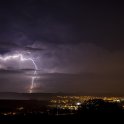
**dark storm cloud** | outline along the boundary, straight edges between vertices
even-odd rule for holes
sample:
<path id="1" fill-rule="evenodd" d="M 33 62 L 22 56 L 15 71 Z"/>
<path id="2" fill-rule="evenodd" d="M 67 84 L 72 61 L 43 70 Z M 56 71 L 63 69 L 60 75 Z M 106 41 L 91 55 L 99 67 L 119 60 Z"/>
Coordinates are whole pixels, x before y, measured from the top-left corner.
<path id="1" fill-rule="evenodd" d="M 25 46 L 31 44 L 37 40 L 44 42 L 60 43 L 64 43 L 68 42 L 69 43 L 86 42 L 95 43 L 109 49 L 123 49 L 122 45 L 124 37 L 123 36 L 123 19 L 124 21 L 123 14 L 123 4 L 119 3 L 99 2 L 98 3 L 94 2 L 88 3 L 89 2 L 76 1 L 78 2 L 71 1 L 71 3 L 68 1 L 54 1 L 56 2 L 48 1 L 33 1 L 24 0 L 26 1 L 4 2 L 1 3 L 1 27 L 0 32 L 1 32 L 0 36 L 2 41 L 7 42 L 12 42 L 16 43 L 21 46 Z"/>
<path id="2" fill-rule="evenodd" d="M 34 51 L 32 52 L 37 51 L 41 51 L 45 49 L 40 48 L 36 47 L 38 48 L 35 48 L 27 46 L 27 47 L 22 48 L 27 51 Z"/>
<path id="3" fill-rule="evenodd" d="M 107 73 L 119 71 L 119 72 L 124 69 L 123 61 L 124 63 L 123 55 L 124 57 L 124 51 L 117 51 L 111 52 L 97 45 L 89 43 L 67 44 L 58 44 L 44 43 L 38 42 L 32 45 L 36 47 L 38 46 L 44 48 L 45 50 L 40 53 L 37 53 L 37 56 L 39 56 L 39 61 L 37 61 L 38 66 L 40 64 L 39 68 L 44 72 L 45 70 L 48 72 L 65 72 L 70 73 L 89 72 L 98 72 L 103 73 L 107 72 Z"/>
<path id="4" fill-rule="evenodd" d="M 17 51 L 21 51 L 30 52 L 41 51 L 45 49 L 40 48 L 36 47 L 38 48 L 34 48 L 29 46 L 23 46 L 25 47 L 21 46 L 17 45 L 18 44 L 8 42 L 4 43 L 4 41 L 2 44 L 2 41 L 0 45 L 0 49 L 1 55 L 3 53 L 4 54 L 8 52 Z"/>
<path id="5" fill-rule="evenodd" d="M 19 48 L 16 44 L 8 42 L 0 42 L 0 53 L 3 54 L 10 52 L 13 50 L 17 49 L 18 48 Z"/>
<path id="6" fill-rule="evenodd" d="M 123 90 L 124 84 L 122 82 L 124 81 L 123 77 L 124 75 L 122 75 L 110 74 L 109 76 L 105 74 L 96 74 L 92 73 L 74 74 L 69 74 L 55 73 L 51 74 L 47 73 L 49 74 L 43 74 L 42 73 L 41 78 L 37 79 L 37 83 L 38 87 L 37 86 L 34 90 L 40 93 L 42 88 L 43 92 L 49 92 L 47 91 L 54 92 L 65 92 L 69 93 L 70 91 L 74 93 L 90 94 L 110 94 L 117 95 L 122 94 L 120 93 L 124 91 Z M 116 94 L 113 93 L 117 92 L 116 93 Z"/>
<path id="7" fill-rule="evenodd" d="M 39 41 L 38 41 L 31 45 L 32 48 L 36 48 L 38 47 L 44 49 L 43 51 L 36 51 L 34 54 L 32 51 L 32 55 L 37 55 L 34 57 L 38 57 L 39 58 L 34 61 L 37 65 L 38 69 L 37 74 L 37 78 L 35 81 L 35 86 L 34 91 L 37 92 L 60 92 L 58 91 L 66 92 L 97 93 L 116 93 L 120 94 L 123 90 L 124 84 L 123 86 L 124 77 L 123 73 L 124 69 L 124 64 L 123 66 L 124 60 L 123 61 L 124 55 L 124 51 L 120 50 L 121 51 L 111 51 L 111 52 L 97 45 L 89 43 L 67 44 L 62 44 L 46 43 Z M 11 68 L 6 68 L 7 70 L 3 72 L 3 71 L 1 71 L 1 75 L 3 73 L 4 77 L 8 75 L 6 73 L 12 77 L 18 79 L 16 78 L 21 78 L 25 83 L 25 79 L 28 79 L 28 84 L 30 84 L 31 78 L 32 77 L 34 72 L 34 68 L 32 64 L 32 62 L 27 62 L 20 63 L 22 68 L 18 68 L 18 60 L 16 60 L 17 65 L 15 64 L 11 64 L 9 60 L 6 65 L 2 64 L 5 66 L 10 64 Z M 27 85 L 27 82 L 26 84 L 22 83 L 25 90 L 25 85 Z M 3 82 L 7 82 L 5 77 Z M 25 76 L 23 80 L 22 75 L 26 75 Z M 13 69 L 14 68 L 14 72 L 9 69 Z M 16 72 L 16 68 L 17 70 L 17 74 Z M 19 80 L 14 80 L 17 81 Z"/>
<path id="8" fill-rule="evenodd" d="M 15 74 L 22 73 L 22 71 L 20 70 L 12 70 L 9 69 L 5 70 L 0 70 L 0 74 Z"/>
<path id="9" fill-rule="evenodd" d="M 123 45 L 124 47 L 123 26 L 124 28 L 123 4 L 118 2 L 116 3 L 112 2 L 112 3 L 99 2 L 95 3 L 94 1 L 90 3 L 86 2 L 78 1 L 73 2 L 65 1 L 57 1 L 41 0 L 43 1 L 35 0 L 20 0 L 16 1 L 0 1 L 0 28 L 0 55 L 3 57 L 17 53 L 23 53 L 24 57 L 33 58 L 38 67 L 38 76 L 36 80 L 36 84 L 35 91 L 38 92 L 42 91 L 53 92 L 60 91 L 67 92 L 76 92 L 97 93 L 104 92 L 123 93 L 123 88 L 124 54 Z M 1 70 L 0 74 L 1 82 L 0 91 L 8 90 L 22 92 L 26 91 L 25 88 L 29 87 L 30 80 L 33 75 L 34 67 L 31 61 L 26 61 L 22 62 L 18 59 L 15 60 L 7 61 L 8 62 L 0 61 L 0 69 L 6 69 L 6 71 Z M 43 74 L 45 73 L 51 73 L 49 74 Z"/>
<path id="10" fill-rule="evenodd" d="M 0 91 L 3 92 L 27 92 L 29 90 L 30 82 L 31 78 L 30 80 L 30 76 L 27 75 L 26 72 L 18 70 L 1 70 L 0 73 Z"/>
<path id="11" fill-rule="evenodd" d="M 4 74 L 2 75 L 11 74 L 13 75 L 14 74 L 24 74 L 34 72 L 34 69 L 17 69 L 19 70 L 11 68 L 6 68 L 8 69 L 1 69 L 0 71 L 0 75 Z M 31 74 L 31 76 L 32 76 L 32 75 Z"/>
<path id="12" fill-rule="evenodd" d="M 39 65 L 41 71 L 38 72 L 39 76 L 38 74 L 39 79 L 37 79 L 37 86 L 35 90 L 40 92 L 40 90 L 46 91 L 57 92 L 61 91 L 65 92 L 69 92 L 73 91 L 74 92 L 96 93 L 114 93 L 121 94 L 123 91 L 124 83 L 123 85 L 124 77 L 123 73 L 124 69 L 124 56 L 124 51 L 121 51 L 123 50 L 111 52 L 109 51 L 93 44 L 78 44 L 74 45 L 70 44 L 57 44 L 59 45 L 51 44 L 37 43 L 33 46 L 41 46 L 45 48 L 43 52 L 39 54 L 39 62 L 37 62 L 38 66 L 40 63 L 40 67 Z M 49 73 L 54 73 L 52 74 L 41 74 L 45 72 Z M 65 73 L 63 74 L 57 74 L 59 73 Z"/>
<path id="13" fill-rule="evenodd" d="M 58 6 L 52 3 L 53 7 L 52 6 L 49 8 L 48 2 L 43 1 L 41 4 L 38 4 L 38 1 L 30 1 L 32 2 L 26 1 L 20 2 L 22 3 L 18 3 L 18 2 L 14 4 L 12 3 L 8 4 L 8 6 L 2 5 L 6 8 L 0 8 L 4 11 L 3 18 L 1 19 L 5 19 L 5 25 L 2 26 L 1 30 L 2 34 L 1 35 L 1 39 L 5 42 L 13 42 L 19 45 L 20 46 L 24 46 L 32 43 L 36 40 L 41 40 L 45 42 L 63 42 L 69 41 L 74 39 L 75 35 L 74 34 L 77 32 L 74 32 L 72 25 L 70 22 L 66 23 L 66 21 L 61 21 L 61 17 L 62 18 L 64 19 L 59 13 L 57 13 L 56 9 L 60 9 L 58 10 L 61 11 L 61 2 Z M 57 19 L 57 18 L 59 14 L 60 19 Z M 63 13 L 67 12 L 65 10 L 60 13 L 65 12 Z M 55 13 L 55 15 L 52 15 L 52 13 Z M 54 11 L 54 7 L 55 5 L 55 9 Z M 2 30 L 4 29 L 5 31 Z"/>

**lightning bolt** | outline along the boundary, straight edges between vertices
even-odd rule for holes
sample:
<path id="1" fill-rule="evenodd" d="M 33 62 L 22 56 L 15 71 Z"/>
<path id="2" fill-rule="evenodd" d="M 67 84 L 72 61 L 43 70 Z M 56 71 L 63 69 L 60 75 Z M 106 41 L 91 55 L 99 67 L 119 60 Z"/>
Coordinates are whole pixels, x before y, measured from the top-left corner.
<path id="1" fill-rule="evenodd" d="M 32 58 L 26 58 L 22 55 L 24 54 L 15 54 L 13 55 L 9 55 L 5 57 L 0 56 L 0 60 L 2 61 L 6 61 L 18 58 L 20 58 L 20 61 L 31 61 L 33 63 L 34 67 L 34 72 L 32 77 L 31 84 L 29 89 L 29 93 L 32 93 L 33 91 L 35 80 L 37 77 L 37 72 L 38 68 L 35 62 Z"/>

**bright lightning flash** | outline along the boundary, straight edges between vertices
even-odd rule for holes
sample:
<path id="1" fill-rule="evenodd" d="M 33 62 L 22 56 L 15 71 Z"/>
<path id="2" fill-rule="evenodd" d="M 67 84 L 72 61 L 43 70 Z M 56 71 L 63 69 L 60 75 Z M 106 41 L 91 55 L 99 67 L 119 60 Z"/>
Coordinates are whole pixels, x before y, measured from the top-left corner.
<path id="1" fill-rule="evenodd" d="M 37 70 L 38 70 L 37 66 L 35 62 L 32 58 L 26 58 L 22 55 L 24 54 L 16 54 L 12 55 L 9 55 L 5 57 L 1 57 L 0 55 L 0 60 L 2 61 L 6 61 L 14 59 L 19 58 L 20 61 L 31 61 L 33 63 L 35 71 L 34 69 L 34 73 L 32 77 L 31 84 L 29 90 L 30 93 L 32 93 L 34 86 L 35 80 L 37 77 Z"/>

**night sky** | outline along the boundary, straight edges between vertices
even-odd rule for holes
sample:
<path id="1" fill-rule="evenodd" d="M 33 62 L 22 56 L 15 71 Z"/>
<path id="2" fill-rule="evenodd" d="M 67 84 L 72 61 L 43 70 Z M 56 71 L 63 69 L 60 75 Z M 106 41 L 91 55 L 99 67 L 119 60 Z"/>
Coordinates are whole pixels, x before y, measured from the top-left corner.
<path id="1" fill-rule="evenodd" d="M 12 0 L 8 1 L 4 0 L 5 1 L 0 1 L 0 57 L 4 58 L 8 56 L 13 56 L 19 54 L 23 55 L 24 58 L 29 58 L 33 59 L 37 66 L 37 72 L 36 76 L 34 83 L 33 92 L 58 92 L 90 94 L 105 94 L 124 95 L 124 3 L 114 2 L 81 2 L 84 0 L 65 0 L 58 0 L 54 1 L 48 0 Z M 6 61 L 0 60 L 0 92 L 29 92 L 30 87 L 32 78 L 34 74 L 35 69 L 32 61 L 20 61 L 19 57 L 9 59 Z"/>

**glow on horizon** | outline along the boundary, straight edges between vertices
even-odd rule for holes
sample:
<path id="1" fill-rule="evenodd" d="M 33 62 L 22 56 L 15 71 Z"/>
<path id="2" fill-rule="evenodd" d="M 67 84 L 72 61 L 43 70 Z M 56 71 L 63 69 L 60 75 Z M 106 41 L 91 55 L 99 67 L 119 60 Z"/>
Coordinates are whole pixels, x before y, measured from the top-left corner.
<path id="1" fill-rule="evenodd" d="M 37 70 L 38 70 L 37 66 L 35 62 L 32 58 L 26 58 L 22 55 L 24 54 L 22 54 L 18 53 L 20 54 L 8 55 L 4 57 L 0 56 L 0 60 L 2 61 L 6 61 L 18 58 L 20 58 L 20 61 L 31 61 L 33 63 L 34 67 L 35 68 L 34 73 L 32 77 L 31 84 L 29 89 L 29 93 L 32 93 L 33 91 L 35 80 L 37 77 Z"/>

